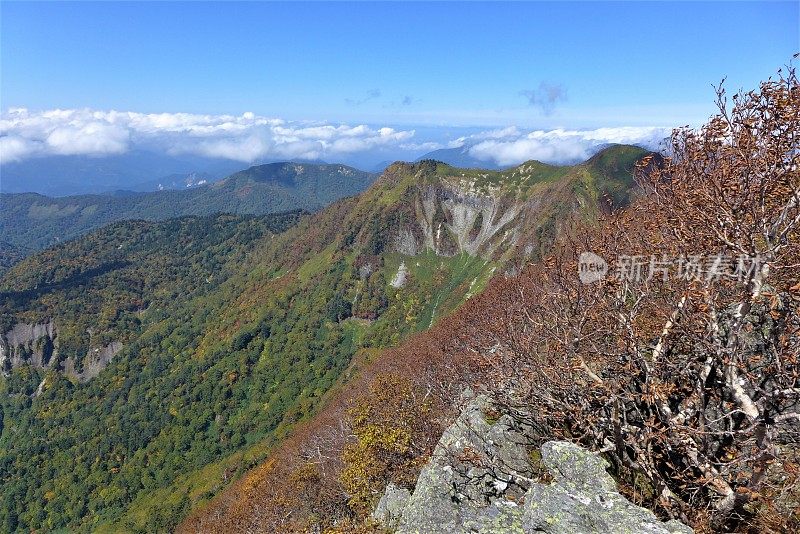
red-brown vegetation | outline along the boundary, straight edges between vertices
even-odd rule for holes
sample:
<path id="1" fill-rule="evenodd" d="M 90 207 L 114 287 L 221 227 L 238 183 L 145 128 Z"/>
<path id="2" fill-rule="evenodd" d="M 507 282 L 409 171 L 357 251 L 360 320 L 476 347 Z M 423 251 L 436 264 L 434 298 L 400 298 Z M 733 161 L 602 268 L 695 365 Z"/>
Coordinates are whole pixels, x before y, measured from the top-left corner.
<path id="1" fill-rule="evenodd" d="M 496 277 L 485 291 L 428 332 L 415 337 L 397 349 L 386 351 L 340 390 L 317 418 L 297 431 L 261 466 L 183 523 L 182 531 L 340 531 L 361 524 L 380 485 L 391 480 L 407 486 L 455 410 L 461 389 L 468 386 L 488 391 L 506 410 L 535 428 L 540 439 L 567 438 L 604 453 L 611 462 L 625 493 L 662 515 L 678 518 L 701 530 L 787 531 L 799 529 L 800 355 L 800 169 L 800 88 L 793 71 L 735 98 L 729 110 L 723 90 L 718 91 L 720 112 L 701 130 L 677 130 L 663 163 L 642 162 L 640 176 L 643 195 L 628 211 L 610 215 L 597 226 L 579 226 L 561 241 L 548 258 L 513 277 Z M 612 271 L 599 282 L 584 285 L 577 276 L 579 254 L 589 250 L 607 259 L 645 257 L 641 279 Z M 698 255 L 718 260 L 734 258 L 728 276 L 708 276 L 709 269 L 725 267 L 720 261 L 703 264 L 703 274 L 690 270 L 649 273 L 650 267 L 689 266 L 686 260 Z M 376 447 L 363 447 L 358 435 L 366 423 L 381 436 Z M 418 441 L 413 450 L 385 442 L 393 432 Z"/>

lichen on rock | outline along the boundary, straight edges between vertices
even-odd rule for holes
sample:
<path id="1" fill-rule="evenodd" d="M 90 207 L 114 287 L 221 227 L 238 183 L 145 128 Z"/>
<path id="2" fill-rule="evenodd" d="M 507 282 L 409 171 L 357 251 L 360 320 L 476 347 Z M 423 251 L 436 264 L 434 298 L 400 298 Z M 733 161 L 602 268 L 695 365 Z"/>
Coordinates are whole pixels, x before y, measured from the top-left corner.
<path id="1" fill-rule="evenodd" d="M 387 528 L 394 529 L 398 527 L 403 512 L 410 498 L 411 494 L 407 489 L 398 487 L 391 483 L 389 483 L 386 488 L 385 492 L 378 503 L 371 517 L 376 521 Z"/>
<path id="2" fill-rule="evenodd" d="M 492 405 L 485 397 L 478 397 L 471 402 L 456 421 L 443 434 L 429 462 L 423 467 L 412 494 L 390 484 L 373 514 L 373 519 L 398 534 L 535 533 L 614 533 L 690 534 L 692 529 L 677 521 L 662 522 L 650 511 L 633 504 L 618 492 L 615 481 L 607 472 L 608 463 L 599 456 L 569 442 L 548 441 L 541 448 L 542 463 L 554 481 L 549 484 L 535 482 L 535 471 L 528 446 L 527 431 L 506 414 L 491 422 L 486 415 Z"/>
<path id="3" fill-rule="evenodd" d="M 600 457 L 572 443 L 551 441 L 544 444 L 541 450 L 543 463 L 554 479 L 552 484 L 533 484 L 526 496 L 522 520 L 523 531 L 557 534 L 594 533 L 613 533 L 690 534 L 692 529 L 677 521 L 661 522 L 650 510 L 637 506 L 618 493 L 614 479 L 606 472 L 607 462 Z"/>

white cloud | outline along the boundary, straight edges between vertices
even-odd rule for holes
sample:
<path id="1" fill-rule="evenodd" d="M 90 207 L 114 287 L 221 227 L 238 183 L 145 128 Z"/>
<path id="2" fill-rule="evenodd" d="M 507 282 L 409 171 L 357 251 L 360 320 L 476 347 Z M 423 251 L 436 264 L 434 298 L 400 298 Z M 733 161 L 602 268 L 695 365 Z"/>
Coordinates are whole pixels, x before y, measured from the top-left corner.
<path id="1" fill-rule="evenodd" d="M 389 127 L 290 121 L 260 116 L 248 111 L 240 115 L 212 115 L 181 113 L 159 113 L 149 114 L 121 111 L 102 111 L 87 109 L 59 109 L 37 112 L 16 107 L 0 115 L 0 162 L 7 163 L 45 155 L 96 155 L 119 154 L 134 148 L 148 148 L 172 154 L 192 154 L 229 159 L 247 163 L 267 159 L 323 159 L 335 161 L 344 156 L 379 151 L 395 156 L 450 147 L 466 147 L 473 157 L 506 166 L 532 159 L 553 163 L 565 163 L 586 159 L 601 145 L 607 143 L 631 143 L 657 148 L 661 140 L 669 135 L 671 128 L 651 127 L 617 127 L 588 130 L 522 130 L 515 126 L 499 128 L 461 137 L 449 142 L 429 138 L 417 140 L 414 129 L 400 130 Z"/>
<path id="2" fill-rule="evenodd" d="M 447 144 L 448 148 L 459 148 L 467 144 L 473 145 L 480 141 L 485 140 L 512 138 L 518 137 L 522 134 L 517 127 L 512 125 L 507 127 L 494 129 L 481 132 L 467 136 L 463 136 L 452 140 Z"/>
<path id="3" fill-rule="evenodd" d="M 363 151 L 379 147 L 395 147 L 413 138 L 415 131 L 379 127 L 300 123 L 260 116 L 248 111 L 239 116 L 178 113 L 145 114 L 133 112 L 80 109 L 33 112 L 23 108 L 8 109 L 0 118 L 0 161 L 6 163 L 44 155 L 102 155 L 123 153 L 134 146 L 155 145 L 172 154 L 188 153 L 249 162 L 264 158 L 323 158 Z"/>
<path id="4" fill-rule="evenodd" d="M 126 128 L 100 121 L 93 121 L 86 123 L 72 123 L 59 126 L 51 130 L 44 141 L 51 153 L 63 155 L 86 154 L 113 154 L 127 152 L 130 133 Z"/>
<path id="5" fill-rule="evenodd" d="M 17 161 L 23 159 L 38 150 L 35 144 L 20 136 L 14 135 L 0 136 L 0 161 L 7 162 Z"/>
<path id="6" fill-rule="evenodd" d="M 428 152 L 440 149 L 445 148 L 445 145 L 437 142 L 431 141 L 426 142 L 416 143 L 406 143 L 399 145 L 402 150 L 416 152 Z"/>
<path id="7" fill-rule="evenodd" d="M 536 130 L 526 133 L 518 132 L 508 129 L 482 133 L 462 139 L 462 144 L 474 144 L 468 149 L 472 156 L 485 161 L 491 160 L 502 166 L 516 165 L 528 160 L 537 160 L 550 163 L 564 163 L 585 160 L 597 150 L 598 146 L 609 143 L 635 144 L 654 149 L 658 149 L 662 140 L 670 135 L 672 128 L 658 127 L 618 127 L 616 128 L 601 128 L 593 130 L 572 130 L 558 129 L 546 131 Z"/>

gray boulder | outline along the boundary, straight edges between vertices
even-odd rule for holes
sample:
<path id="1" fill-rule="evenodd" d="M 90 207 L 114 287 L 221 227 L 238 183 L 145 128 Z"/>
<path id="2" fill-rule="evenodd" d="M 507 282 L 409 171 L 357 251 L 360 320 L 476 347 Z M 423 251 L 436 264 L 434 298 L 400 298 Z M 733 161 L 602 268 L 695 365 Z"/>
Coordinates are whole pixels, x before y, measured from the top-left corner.
<path id="1" fill-rule="evenodd" d="M 555 534 L 596 533 L 608 534 L 637 533 L 666 534 L 691 534 L 692 529 L 677 521 L 661 522 L 651 511 L 633 504 L 617 492 L 615 480 L 606 472 L 607 462 L 598 456 L 575 445 L 567 442 L 546 442 L 542 448 L 542 461 L 554 479 L 551 485 L 534 484 L 526 495 L 522 520 L 523 532 L 538 532 Z"/>
<path id="2" fill-rule="evenodd" d="M 397 529 L 404 510 L 412 494 L 407 489 L 398 487 L 391 483 L 389 483 L 386 488 L 385 492 L 378 503 L 375 510 L 372 515 L 373 519 L 385 527 L 391 529 Z"/>
<path id="3" fill-rule="evenodd" d="M 484 413 L 490 406 L 485 398 L 479 397 L 468 406 L 454 424 L 445 431 L 437 446 L 431 459 L 421 472 L 414 491 L 404 511 L 397 534 L 449 534 L 462 532 L 479 533 L 521 533 L 521 509 L 515 501 L 521 499 L 531 482 L 524 436 L 513 427 L 509 418 L 504 417 L 491 424 Z"/>
<path id="4" fill-rule="evenodd" d="M 527 430 L 506 415 L 493 420 L 486 415 L 492 405 L 481 396 L 470 403 L 453 425 L 444 432 L 429 462 L 423 467 L 413 493 L 390 484 L 373 514 L 375 521 L 398 534 L 456 534 L 595 533 L 614 534 L 618 533 L 689 534 L 693 530 L 677 521 L 662 522 L 650 511 L 632 504 L 617 492 L 615 480 L 606 472 L 608 463 L 598 456 L 568 442 L 548 442 L 541 448 L 542 464 L 553 477 L 553 484 L 534 483 L 536 476 L 529 452 Z"/>

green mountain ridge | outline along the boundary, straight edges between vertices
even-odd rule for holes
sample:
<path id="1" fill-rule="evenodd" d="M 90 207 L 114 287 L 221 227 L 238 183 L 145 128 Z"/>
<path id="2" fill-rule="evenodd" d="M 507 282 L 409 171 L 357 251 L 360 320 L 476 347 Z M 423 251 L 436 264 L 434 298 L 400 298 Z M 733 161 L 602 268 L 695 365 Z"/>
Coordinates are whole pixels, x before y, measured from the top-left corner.
<path id="1" fill-rule="evenodd" d="M 555 167 L 532 162 L 502 172 L 459 169 L 434 161 L 393 164 L 360 196 L 342 199 L 313 215 L 293 213 L 258 217 L 234 215 L 183 218 L 161 222 L 123 221 L 29 257 L 10 269 L 0 281 L 0 343 L 6 374 L 0 381 L 0 481 L 5 489 L 0 506 L 0 529 L 11 532 L 33 529 L 83 531 L 161 531 L 170 529 L 191 509 L 220 491 L 237 475 L 255 464 L 298 422 L 314 416 L 334 384 L 343 379 L 351 362 L 427 328 L 481 290 L 495 272 L 513 272 L 518 264 L 540 256 L 572 217 L 588 218 L 625 203 L 632 193 L 631 167 L 646 152 L 635 147 L 615 146 L 577 167 Z M 234 175 L 216 187 L 228 193 L 270 184 L 318 183 L 291 173 Z M 93 350 L 116 342 L 123 345 L 94 377 L 82 383 L 61 368 L 68 357 L 82 370 Z M 20 343 L 18 325 L 47 325 L 53 328 L 41 328 Z"/>
<path id="2" fill-rule="evenodd" d="M 341 165 L 286 163 L 273 163 L 251 167 L 214 183 L 185 190 L 171 190 L 121 195 L 86 195 L 52 198 L 34 193 L 0 194 L 0 236 L 18 251 L 25 254 L 81 235 L 115 221 L 135 219 L 160 220 L 188 215 L 209 215 L 217 213 L 230 213 L 260 215 L 298 209 L 315 211 L 340 198 L 357 194 L 369 186 L 377 175 Z"/>

